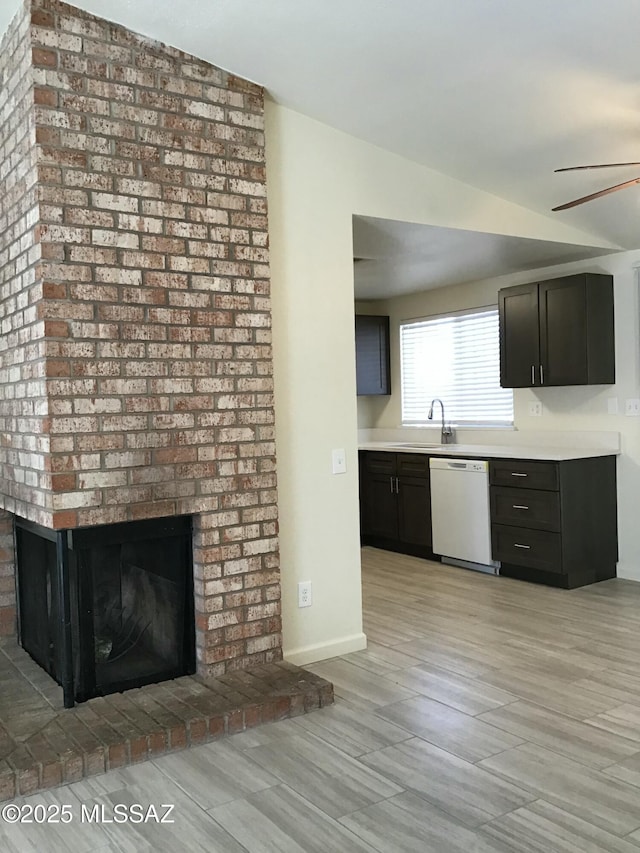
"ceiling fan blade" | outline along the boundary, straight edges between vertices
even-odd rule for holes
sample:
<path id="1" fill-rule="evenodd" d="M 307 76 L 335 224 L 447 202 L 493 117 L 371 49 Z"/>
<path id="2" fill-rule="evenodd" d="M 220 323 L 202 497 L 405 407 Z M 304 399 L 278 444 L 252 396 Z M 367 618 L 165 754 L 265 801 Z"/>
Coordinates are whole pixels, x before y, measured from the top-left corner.
<path id="1" fill-rule="evenodd" d="M 553 170 L 557 173 L 572 171 L 608 168 L 640 165 L 640 162 L 627 162 L 623 163 L 613 163 L 605 164 L 585 165 L 570 167 L 565 167 Z"/>
<path id="2" fill-rule="evenodd" d="M 636 178 L 596 192 L 574 200 L 559 206 L 552 208 L 552 212 L 564 210 L 601 197 L 614 192 L 640 183 L 640 177 Z"/>

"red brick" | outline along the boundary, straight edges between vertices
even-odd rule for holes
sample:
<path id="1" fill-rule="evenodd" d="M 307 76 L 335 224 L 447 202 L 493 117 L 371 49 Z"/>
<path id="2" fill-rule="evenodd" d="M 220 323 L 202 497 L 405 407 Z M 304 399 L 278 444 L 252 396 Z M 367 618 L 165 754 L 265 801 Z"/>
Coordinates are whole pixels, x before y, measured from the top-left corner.
<path id="1" fill-rule="evenodd" d="M 225 723 L 226 733 L 230 735 L 244 730 L 244 715 L 242 709 L 233 711 L 226 715 L 225 716 Z"/>
<path id="2" fill-rule="evenodd" d="M 50 788 L 61 784 L 63 780 L 63 768 L 59 761 L 43 764 L 41 771 L 41 780 L 40 787 L 45 788 Z"/>
<path id="3" fill-rule="evenodd" d="M 146 734 L 145 736 L 141 736 L 131 740 L 129 745 L 130 763 L 136 763 L 146 760 L 148 756 L 148 744 Z"/>
<path id="4" fill-rule="evenodd" d="M 32 60 L 35 67 L 44 67 L 53 68 L 57 66 L 57 53 L 54 51 L 34 47 L 32 50 Z"/>
<path id="5" fill-rule="evenodd" d="M 208 727 L 207 720 L 203 719 L 194 719 L 189 721 L 189 742 L 191 745 L 200 743 L 206 740 L 208 732 Z"/>
<path id="6" fill-rule="evenodd" d="M 83 760 L 81 754 L 68 753 L 61 756 L 62 774 L 62 782 L 68 784 L 79 781 L 83 778 Z"/>
<path id="7" fill-rule="evenodd" d="M 253 706 L 245 707 L 244 710 L 244 724 L 245 728 L 251 728 L 259 725 L 262 721 L 262 716 L 263 704 L 261 703 Z"/>
<path id="8" fill-rule="evenodd" d="M 58 100 L 58 96 L 56 91 L 38 87 L 34 87 L 34 103 L 38 105 L 44 105 L 53 107 L 57 106 Z"/>
<path id="9" fill-rule="evenodd" d="M 0 607 L 0 636 L 4 637 L 9 636 L 14 636 L 16 632 L 17 622 L 16 608 L 11 606 Z"/>
<path id="10" fill-rule="evenodd" d="M 38 789 L 40 784 L 39 779 L 39 775 L 37 767 L 24 770 L 16 772 L 16 792 L 23 796 L 26 796 L 33 793 Z"/>
<path id="11" fill-rule="evenodd" d="M 11 800 L 17 795 L 16 785 L 16 781 L 14 773 L 8 770 L 0 774 L 0 802 Z"/>
<path id="12" fill-rule="evenodd" d="M 75 528 L 78 524 L 77 512 L 73 510 L 61 510 L 53 513 L 51 526 L 55 529 L 60 529 Z"/>
<path id="13" fill-rule="evenodd" d="M 55 492 L 61 492 L 73 490 L 77 487 L 77 479 L 75 474 L 56 474 L 51 476 L 51 489 Z"/>
<path id="14" fill-rule="evenodd" d="M 186 747 L 187 743 L 187 732 L 184 724 L 180 724 L 172 727 L 169 733 L 170 739 L 170 748 L 173 750 L 182 749 Z"/>
<path id="15" fill-rule="evenodd" d="M 216 739 L 224 735 L 225 731 L 225 723 L 224 716 L 218 715 L 210 718 L 208 726 L 209 736 Z"/>
<path id="16" fill-rule="evenodd" d="M 149 756 L 152 757 L 162 754 L 167 750 L 167 734 L 163 731 L 151 732 L 148 739 L 149 743 Z"/>
<path id="17" fill-rule="evenodd" d="M 53 28 L 55 23 L 55 19 L 53 13 L 44 9 L 32 8 L 31 13 L 31 23 L 35 26 L 39 26 Z"/>
<path id="18" fill-rule="evenodd" d="M 129 762 L 126 744 L 124 743 L 114 744 L 108 747 L 108 759 L 109 769 L 114 769 L 126 766 Z"/>
<path id="19" fill-rule="evenodd" d="M 97 747 L 83 754 L 84 770 L 84 775 L 87 776 L 95 775 L 103 772 L 109 767 L 106 767 L 107 756 L 103 747 Z"/>

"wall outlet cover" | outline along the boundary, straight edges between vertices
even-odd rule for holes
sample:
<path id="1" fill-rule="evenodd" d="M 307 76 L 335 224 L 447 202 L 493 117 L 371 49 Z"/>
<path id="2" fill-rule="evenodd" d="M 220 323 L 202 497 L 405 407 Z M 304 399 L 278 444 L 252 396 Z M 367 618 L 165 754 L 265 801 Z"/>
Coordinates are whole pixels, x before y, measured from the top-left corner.
<path id="1" fill-rule="evenodd" d="M 543 412 L 543 404 L 539 401 L 534 401 L 529 403 L 529 415 L 534 417 L 538 417 L 542 416 Z"/>
<path id="2" fill-rule="evenodd" d="M 625 415 L 627 416 L 640 417 L 640 399 L 636 398 L 630 398 L 625 400 Z"/>
<path id="3" fill-rule="evenodd" d="M 308 607 L 312 605 L 312 581 L 298 582 L 298 608 Z"/>

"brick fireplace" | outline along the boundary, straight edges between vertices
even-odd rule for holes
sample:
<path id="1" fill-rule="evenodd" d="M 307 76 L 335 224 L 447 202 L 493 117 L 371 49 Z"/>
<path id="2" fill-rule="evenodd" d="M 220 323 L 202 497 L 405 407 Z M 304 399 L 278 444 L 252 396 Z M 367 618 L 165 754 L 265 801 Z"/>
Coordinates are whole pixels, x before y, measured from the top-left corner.
<path id="1" fill-rule="evenodd" d="M 24 2 L 0 45 L 0 635 L 11 636 L 16 630 L 14 517 L 57 531 L 187 515 L 193 517 L 193 561 L 197 668 L 200 675 L 211 676 L 281 660 L 281 640 L 267 222 L 262 88 L 197 59 L 54 0 Z"/>

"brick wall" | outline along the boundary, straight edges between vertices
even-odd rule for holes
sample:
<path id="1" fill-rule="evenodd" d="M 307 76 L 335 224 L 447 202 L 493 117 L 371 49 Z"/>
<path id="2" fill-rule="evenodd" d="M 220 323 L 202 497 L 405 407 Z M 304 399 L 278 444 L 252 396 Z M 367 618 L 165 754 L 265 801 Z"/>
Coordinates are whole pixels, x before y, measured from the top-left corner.
<path id="1" fill-rule="evenodd" d="M 10 513 L 0 510 L 0 637 L 14 635 L 16 630 L 15 564 L 14 555 L 13 522 L 13 517 Z"/>
<path id="2" fill-rule="evenodd" d="M 226 668 L 277 659 L 280 655 L 279 585 L 276 530 L 277 517 L 262 89 L 204 62 L 53 0 L 31 2 L 32 81 L 30 119 L 35 126 L 39 239 L 38 290 L 32 298 L 13 274 L 10 286 L 29 302 L 14 325 L 18 338 L 30 339 L 30 321 L 41 335 L 37 345 L 46 374 L 45 400 L 30 394 L 31 411 L 17 431 L 30 452 L 2 460 L 2 478 L 10 482 L 0 506 L 51 528 L 68 528 L 179 514 L 197 514 L 194 552 L 199 660 L 204 671 L 219 673 Z M 20 383 L 8 377 L 2 414 L 11 413 Z M 3 318 L 10 292 L 3 291 Z"/>
<path id="3" fill-rule="evenodd" d="M 37 490 L 39 472 L 43 470 L 48 441 L 44 428 L 46 409 L 43 325 L 37 316 L 36 305 L 42 294 L 37 265 L 40 255 L 36 228 L 38 219 L 36 189 L 35 123 L 31 69 L 30 19 L 28 6 L 21 6 L 0 43 L 0 482 L 0 492 L 5 498 L 5 505 L 13 509 L 15 498 L 27 499 L 37 507 L 43 498 Z M 13 633 L 15 629 L 15 595 L 13 579 L 12 533 L 11 515 L 0 512 L 0 636 Z"/>

